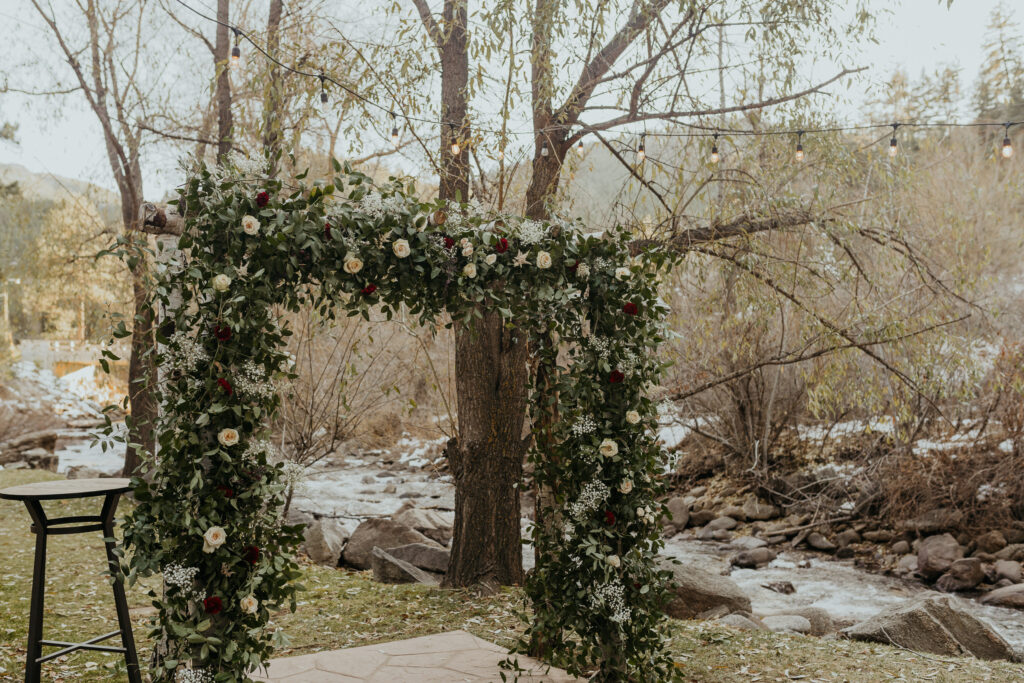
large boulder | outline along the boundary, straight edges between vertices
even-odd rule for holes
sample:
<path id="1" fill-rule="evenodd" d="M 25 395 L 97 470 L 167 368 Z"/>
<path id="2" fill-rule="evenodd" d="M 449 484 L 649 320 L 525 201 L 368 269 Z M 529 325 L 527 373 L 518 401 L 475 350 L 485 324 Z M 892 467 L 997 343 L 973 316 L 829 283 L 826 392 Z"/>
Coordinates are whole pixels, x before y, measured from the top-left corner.
<path id="1" fill-rule="evenodd" d="M 429 585 L 439 585 L 439 578 L 422 570 L 403 560 L 397 558 L 378 547 L 373 547 L 371 554 L 371 563 L 375 580 L 385 583 L 421 583 Z"/>
<path id="2" fill-rule="evenodd" d="M 774 617 L 790 615 L 802 617 L 809 622 L 810 628 L 806 633 L 816 636 L 823 636 L 836 632 L 836 627 L 834 621 L 826 610 L 816 607 L 796 607 L 770 613 L 766 615 L 762 615 L 762 618 Z"/>
<path id="3" fill-rule="evenodd" d="M 686 528 L 689 521 L 690 513 L 690 504 L 682 497 L 676 496 L 669 499 L 666 504 L 669 513 L 663 519 L 663 523 L 666 527 L 670 525 L 677 531 L 681 531 Z"/>
<path id="4" fill-rule="evenodd" d="M 304 537 L 302 549 L 311 560 L 319 564 L 335 567 L 338 565 L 346 541 L 351 536 L 351 531 L 337 519 L 327 518 L 321 518 L 308 523 L 303 531 Z"/>
<path id="5" fill-rule="evenodd" d="M 408 502 L 392 515 L 392 520 L 415 530 L 443 545 L 447 545 L 452 538 L 454 519 L 453 513 L 444 513 L 433 509 L 416 508 L 412 503 Z"/>
<path id="6" fill-rule="evenodd" d="M 922 596 L 890 607 L 867 620 L 846 629 L 841 633 L 855 640 L 891 644 L 914 651 L 954 656 L 971 655 L 980 659 L 1021 661 L 1020 656 L 998 633 L 960 606 L 958 599 L 952 596 Z"/>
<path id="7" fill-rule="evenodd" d="M 901 522 L 900 527 L 906 530 L 916 532 L 923 535 L 932 534 L 945 531 L 952 531 L 958 529 L 963 517 L 960 511 L 949 508 L 937 508 L 923 514 L 916 518 Z"/>
<path id="8" fill-rule="evenodd" d="M 1021 583 L 1022 579 L 1022 569 L 1020 563 L 1012 560 L 996 560 L 993 567 L 994 579 L 997 581 L 1002 579 L 1006 579 L 1014 583 Z"/>
<path id="9" fill-rule="evenodd" d="M 417 543 L 385 549 L 391 556 L 409 563 L 423 570 L 444 574 L 447 570 L 450 558 L 450 550 L 443 548 Z"/>
<path id="10" fill-rule="evenodd" d="M 917 572 L 922 576 L 933 579 L 945 573 L 954 562 L 963 556 L 963 550 L 954 537 L 947 533 L 926 538 L 920 543 L 918 550 L 918 563 Z"/>
<path id="11" fill-rule="evenodd" d="M 744 550 L 736 554 L 730 559 L 730 563 L 734 566 L 742 568 L 756 568 L 766 565 L 774 560 L 778 556 L 776 552 L 767 547 L 758 547 L 748 550 Z"/>
<path id="12" fill-rule="evenodd" d="M 949 592 L 969 590 L 977 586 L 985 577 L 985 571 L 978 557 L 956 559 L 947 570 L 938 580 L 936 584 L 937 589 L 944 592 Z"/>
<path id="13" fill-rule="evenodd" d="M 980 602 L 987 604 L 1011 608 L 1024 609 L 1024 584 L 1015 584 L 993 590 L 982 597 Z"/>
<path id="14" fill-rule="evenodd" d="M 668 616 L 679 619 L 692 619 L 718 607 L 724 607 L 729 612 L 751 612 L 751 602 L 749 598 L 731 578 L 709 573 L 695 567 L 664 561 L 660 561 L 660 567 L 672 573 L 670 599 L 664 610 Z"/>
<path id="15" fill-rule="evenodd" d="M 32 451 L 37 451 L 33 457 L 37 458 L 41 455 L 52 454 L 55 450 L 58 434 L 56 430 L 45 430 L 26 433 L 6 441 L 0 444 L 0 465 L 11 463 L 26 459 L 22 456 Z"/>
<path id="16" fill-rule="evenodd" d="M 370 569 L 372 551 L 374 547 L 391 548 L 416 543 L 420 543 L 441 548 L 440 544 L 408 526 L 389 519 L 375 518 L 363 521 L 353 532 L 342 554 L 342 558 L 346 564 L 359 569 Z"/>

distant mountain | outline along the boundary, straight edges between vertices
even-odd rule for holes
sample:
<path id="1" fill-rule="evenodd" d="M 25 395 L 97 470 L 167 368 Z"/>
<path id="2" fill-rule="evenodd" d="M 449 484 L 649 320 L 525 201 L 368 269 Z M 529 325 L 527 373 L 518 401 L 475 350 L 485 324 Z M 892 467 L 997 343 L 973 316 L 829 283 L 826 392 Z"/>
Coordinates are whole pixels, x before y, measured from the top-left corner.
<path id="1" fill-rule="evenodd" d="M 0 184 L 7 184 L 17 182 L 23 196 L 29 199 L 57 200 L 74 195 L 86 195 L 98 205 L 110 205 L 119 206 L 120 201 L 116 193 L 85 181 L 47 173 L 36 173 L 18 164 L 0 164 Z"/>

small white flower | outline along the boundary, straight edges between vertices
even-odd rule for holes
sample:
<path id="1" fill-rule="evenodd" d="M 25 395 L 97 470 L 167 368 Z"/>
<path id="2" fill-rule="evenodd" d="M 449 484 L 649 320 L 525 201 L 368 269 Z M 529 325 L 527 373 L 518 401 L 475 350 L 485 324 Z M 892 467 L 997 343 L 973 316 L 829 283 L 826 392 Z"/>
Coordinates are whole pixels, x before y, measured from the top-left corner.
<path id="1" fill-rule="evenodd" d="M 629 494 L 633 489 L 633 482 L 629 479 L 624 479 L 620 484 L 619 489 L 622 494 Z"/>
<path id="2" fill-rule="evenodd" d="M 585 263 L 580 263 L 576 270 L 576 274 L 579 279 L 587 279 L 590 273 L 590 267 Z"/>
<path id="3" fill-rule="evenodd" d="M 519 250 L 513 261 L 513 266 L 520 267 L 526 264 L 529 255 Z"/>
<path id="4" fill-rule="evenodd" d="M 260 226 L 258 219 L 250 215 L 245 215 L 242 220 L 242 227 L 245 234 L 253 236 L 259 234 Z"/>
<path id="5" fill-rule="evenodd" d="M 464 267 L 462 271 L 463 275 L 468 278 L 475 278 L 477 274 L 476 264 L 472 263 L 467 263 Z"/>
<path id="6" fill-rule="evenodd" d="M 350 253 L 345 256 L 343 267 L 346 273 L 355 274 L 361 270 L 363 266 L 363 261 L 354 254 Z"/>
<path id="7" fill-rule="evenodd" d="M 488 265 L 492 265 L 496 262 L 497 258 L 497 255 L 493 253 L 490 254 L 485 257 L 485 261 Z"/>
<path id="8" fill-rule="evenodd" d="M 228 290 L 231 284 L 231 278 L 224 274 L 218 274 L 212 278 L 211 285 L 214 290 L 220 292 L 224 292 Z"/>
<path id="9" fill-rule="evenodd" d="M 549 253 L 545 251 L 539 251 L 537 257 L 536 264 L 539 269 L 547 269 L 551 267 L 552 263 L 552 259 Z"/>
<path id="10" fill-rule="evenodd" d="M 621 561 L 618 555 L 609 555 L 605 557 L 605 562 L 609 565 L 615 568 L 619 568 L 621 565 Z"/>
<path id="11" fill-rule="evenodd" d="M 618 447 L 615 441 L 608 439 L 604 439 L 599 446 L 599 451 L 603 457 L 609 457 L 615 456 L 618 452 Z"/>
<path id="12" fill-rule="evenodd" d="M 630 268 L 626 267 L 620 267 L 615 269 L 615 278 L 621 281 L 629 278 L 631 274 Z"/>
<path id="13" fill-rule="evenodd" d="M 641 421 L 641 417 L 639 413 L 635 410 L 629 410 L 626 414 L 626 421 L 630 424 L 636 425 Z"/>
<path id="14" fill-rule="evenodd" d="M 226 532 L 222 527 L 214 526 L 206 530 L 203 536 L 204 541 L 203 552 L 208 553 L 212 553 L 218 548 L 224 544 L 226 540 Z"/>
<path id="15" fill-rule="evenodd" d="M 239 441 L 239 435 L 238 431 L 232 428 L 224 428 L 218 434 L 218 442 L 225 447 L 230 447 L 236 445 Z"/>
<path id="16" fill-rule="evenodd" d="M 400 258 L 405 258 L 409 256 L 411 252 L 411 249 L 407 240 L 403 239 L 398 239 L 393 244 L 392 248 L 395 255 Z"/>
<path id="17" fill-rule="evenodd" d="M 239 606 L 243 613 L 250 614 L 255 614 L 258 610 L 259 604 L 256 598 L 252 595 L 248 595 L 239 601 Z"/>

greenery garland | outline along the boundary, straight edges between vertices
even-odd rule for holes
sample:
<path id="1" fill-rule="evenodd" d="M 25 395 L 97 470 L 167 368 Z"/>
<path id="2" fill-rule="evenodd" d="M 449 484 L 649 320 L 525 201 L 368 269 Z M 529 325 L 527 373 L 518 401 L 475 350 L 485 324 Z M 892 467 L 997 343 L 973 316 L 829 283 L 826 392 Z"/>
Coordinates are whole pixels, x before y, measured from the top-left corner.
<path id="1" fill-rule="evenodd" d="M 302 530 L 281 520 L 288 471 L 268 441 L 267 422 L 279 407 L 279 384 L 295 374 L 284 344 L 290 333 L 279 312 L 310 305 L 328 318 L 337 309 L 368 318 L 372 307 L 391 315 L 401 306 L 428 324 L 445 314 L 469 324 L 485 305 L 530 334 L 531 350 L 550 371 L 531 402 L 534 424 L 544 426 L 531 453 L 536 481 L 551 492 L 531 533 L 538 559 L 525 588 L 533 607 L 522 647 L 541 645 L 549 659 L 577 674 L 597 669 L 597 680 L 664 680 L 676 676 L 660 628 L 667 575 L 654 563 L 661 541 L 658 473 L 663 465 L 654 435 L 656 409 L 644 392 L 656 383 L 661 369 L 653 352 L 662 338 L 661 321 L 668 310 L 657 294 L 658 270 L 671 257 L 652 251 L 641 261 L 629 257 L 627 231 L 586 235 L 579 225 L 489 214 L 472 205 L 449 207 L 421 202 L 400 182 L 377 186 L 366 176 L 336 164 L 335 184 L 286 188 L 280 180 L 264 178 L 266 165 L 235 155 L 221 167 L 196 166 L 179 192 L 178 207 L 186 222 L 176 253 L 157 276 L 149 305 L 165 314 L 158 335 L 158 454 L 147 457 L 141 477 L 133 479 L 138 504 L 124 522 L 131 580 L 162 572 L 163 591 L 151 593 L 157 612 L 152 633 L 162 654 L 153 681 L 246 681 L 286 639 L 270 622 L 271 611 L 294 604 L 300 572 L 293 555 Z"/>

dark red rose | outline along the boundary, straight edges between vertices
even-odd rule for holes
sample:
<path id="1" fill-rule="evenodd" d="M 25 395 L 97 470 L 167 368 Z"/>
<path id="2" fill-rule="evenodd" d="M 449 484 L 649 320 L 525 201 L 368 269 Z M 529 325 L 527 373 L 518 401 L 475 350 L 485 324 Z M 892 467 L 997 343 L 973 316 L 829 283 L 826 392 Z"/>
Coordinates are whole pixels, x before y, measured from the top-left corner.
<path id="1" fill-rule="evenodd" d="M 259 207 L 264 207 L 268 204 L 269 200 L 269 194 L 265 191 L 261 191 L 256 197 L 256 202 Z"/>
<path id="2" fill-rule="evenodd" d="M 608 510 L 604 512 L 605 523 L 610 526 L 614 525 L 616 519 L 615 515 L 612 511 Z"/>
<path id="3" fill-rule="evenodd" d="M 230 396 L 233 394 L 233 389 L 229 381 L 223 378 L 218 378 L 217 383 L 226 394 Z"/>
<path id="4" fill-rule="evenodd" d="M 508 250 L 509 246 L 508 240 L 503 237 L 499 238 L 494 247 L 495 252 L 500 253 L 504 253 Z"/>
<path id="5" fill-rule="evenodd" d="M 223 604 L 221 598 L 217 596 L 212 596 L 204 599 L 203 602 L 204 611 L 208 614 L 213 615 L 218 615 L 223 609 Z"/>
<path id="6" fill-rule="evenodd" d="M 324 228 L 324 235 L 326 240 L 330 241 L 332 239 L 331 224 L 327 223 Z"/>
<path id="7" fill-rule="evenodd" d="M 452 237 L 444 236 L 444 244 L 447 249 L 451 250 L 455 245 L 455 241 Z"/>
<path id="8" fill-rule="evenodd" d="M 626 376 L 622 372 L 618 370 L 615 370 L 610 373 L 608 380 L 610 384 L 622 383 Z"/>
<path id="9" fill-rule="evenodd" d="M 234 492 L 232 488 L 228 486 L 224 485 L 217 485 L 216 487 L 224 496 L 224 497 L 229 499 L 234 497 Z"/>
<path id="10" fill-rule="evenodd" d="M 216 325 L 214 328 L 214 332 L 216 339 L 222 342 L 226 342 L 230 340 L 232 336 L 231 328 L 227 326 Z"/>
<path id="11" fill-rule="evenodd" d="M 636 303 L 632 302 L 627 302 L 623 307 L 623 311 L 627 314 L 631 316 L 637 315 L 638 311 L 638 307 Z"/>
<path id="12" fill-rule="evenodd" d="M 637 582 L 634 582 L 634 587 L 638 589 L 641 587 L 641 583 Z"/>
<path id="13" fill-rule="evenodd" d="M 247 562 L 251 565 L 255 565 L 260 558 L 260 548 L 257 546 L 249 546 L 246 550 L 245 554 L 245 558 Z"/>
<path id="14" fill-rule="evenodd" d="M 371 283 L 366 286 L 361 290 L 361 294 L 366 295 L 370 295 L 374 293 L 377 289 L 376 285 Z"/>

